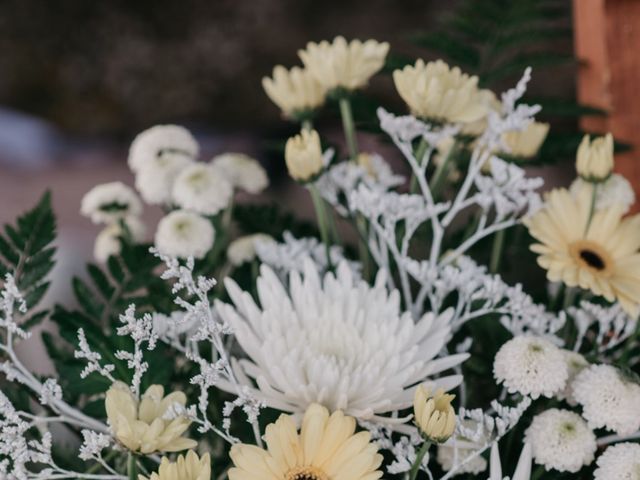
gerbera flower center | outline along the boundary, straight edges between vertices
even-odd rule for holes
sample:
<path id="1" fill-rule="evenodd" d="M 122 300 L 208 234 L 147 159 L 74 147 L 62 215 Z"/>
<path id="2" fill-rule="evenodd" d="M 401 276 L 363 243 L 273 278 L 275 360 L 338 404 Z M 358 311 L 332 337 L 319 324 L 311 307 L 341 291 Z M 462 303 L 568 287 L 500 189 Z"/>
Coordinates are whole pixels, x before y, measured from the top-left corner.
<path id="1" fill-rule="evenodd" d="M 597 243 L 586 240 L 580 240 L 570 245 L 570 253 L 579 264 L 584 267 L 601 274 L 606 273 L 611 269 L 612 262 L 610 255 Z"/>
<path id="2" fill-rule="evenodd" d="M 331 480 L 324 472 L 320 470 L 315 467 L 300 467 L 290 470 L 286 475 L 285 480 Z"/>

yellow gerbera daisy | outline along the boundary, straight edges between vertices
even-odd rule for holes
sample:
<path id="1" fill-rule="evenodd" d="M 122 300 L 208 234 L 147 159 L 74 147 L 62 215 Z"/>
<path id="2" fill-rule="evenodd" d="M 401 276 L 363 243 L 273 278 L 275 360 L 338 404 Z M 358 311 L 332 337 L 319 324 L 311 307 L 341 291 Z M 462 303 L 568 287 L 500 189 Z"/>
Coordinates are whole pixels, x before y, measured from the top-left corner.
<path id="1" fill-rule="evenodd" d="M 157 473 L 153 472 L 149 478 L 142 475 L 137 476 L 139 480 L 210 480 L 211 476 L 210 455 L 207 453 L 200 457 L 192 450 L 189 450 L 186 456 L 179 455 L 175 462 L 171 462 L 167 457 L 163 457 Z"/>
<path id="2" fill-rule="evenodd" d="M 378 447 L 370 441 L 370 432 L 355 433 L 356 420 L 338 411 L 330 415 L 326 408 L 317 404 L 312 404 L 305 413 L 299 435 L 292 416 L 281 415 L 277 421 L 266 428 L 265 439 L 269 450 L 264 450 L 253 445 L 239 444 L 233 446 L 230 455 L 235 467 L 229 470 L 229 480 L 377 480 L 383 475 L 378 469 L 382 461 L 382 456 L 377 453 Z"/>
<path id="3" fill-rule="evenodd" d="M 524 221 L 531 235 L 542 243 L 532 245 L 531 250 L 539 254 L 538 264 L 547 270 L 547 278 L 552 281 L 562 281 L 569 286 L 579 286 L 605 298 L 612 302 L 617 299 L 625 310 L 632 316 L 639 312 L 640 295 L 640 214 L 623 219 L 624 205 L 618 205 L 595 211 L 591 217 L 591 195 L 588 189 L 583 189 L 574 196 L 564 188 L 549 192 L 544 208 Z"/>

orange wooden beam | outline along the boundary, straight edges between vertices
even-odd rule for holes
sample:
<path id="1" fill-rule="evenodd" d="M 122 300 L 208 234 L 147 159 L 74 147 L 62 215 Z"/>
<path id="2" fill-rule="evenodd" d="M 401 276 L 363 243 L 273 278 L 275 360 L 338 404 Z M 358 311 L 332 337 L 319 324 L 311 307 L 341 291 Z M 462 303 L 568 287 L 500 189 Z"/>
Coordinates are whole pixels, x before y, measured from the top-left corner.
<path id="1" fill-rule="evenodd" d="M 616 170 L 627 177 L 633 183 L 636 194 L 640 199 L 640 0 L 573 0 L 574 14 L 575 49 L 580 64 L 577 78 L 578 96 L 581 103 L 599 107 L 609 111 L 607 118 L 592 117 L 584 118 L 581 122 L 582 127 L 587 130 L 612 132 L 615 138 L 631 145 L 632 151 L 616 155 Z"/>

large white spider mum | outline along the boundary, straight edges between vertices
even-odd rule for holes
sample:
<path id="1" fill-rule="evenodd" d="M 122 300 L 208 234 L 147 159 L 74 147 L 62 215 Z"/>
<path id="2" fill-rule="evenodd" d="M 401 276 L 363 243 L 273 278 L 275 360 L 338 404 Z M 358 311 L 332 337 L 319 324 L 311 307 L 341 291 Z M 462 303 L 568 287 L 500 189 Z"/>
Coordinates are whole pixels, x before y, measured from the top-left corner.
<path id="1" fill-rule="evenodd" d="M 554 409 L 549 409 L 535 417 L 525 434 L 525 440 L 532 445 L 534 461 L 538 464 L 544 465 L 547 470 L 554 469 L 563 472 L 578 472 L 582 467 L 592 463 L 597 447 L 595 435 L 584 420 L 577 414 L 568 410 Z"/>
<path id="2" fill-rule="evenodd" d="M 620 435 L 630 435 L 640 429 L 640 385 L 625 377 L 622 372 L 610 365 L 592 365 L 577 376 L 572 385 L 574 399 L 583 407 L 583 415 L 592 428 L 605 428 L 613 431 Z"/>
<path id="3" fill-rule="evenodd" d="M 530 396 L 535 399 L 542 395 L 549 398 L 564 388 L 569 374 L 567 365 L 562 351 L 549 341 L 543 338 L 524 335 L 515 337 L 502 345 L 494 360 L 494 376 L 499 383 L 503 383 L 510 393 L 519 393 Z"/>
<path id="4" fill-rule="evenodd" d="M 462 377 L 457 375 L 433 377 L 467 359 L 467 353 L 436 358 L 450 336 L 450 310 L 438 316 L 428 313 L 415 323 L 409 313 L 401 313 L 399 292 L 386 290 L 384 274 L 379 274 L 373 286 L 355 277 L 345 261 L 340 263 L 335 274 L 329 272 L 322 279 L 312 261 L 305 259 L 302 275 L 291 271 L 288 290 L 269 267 L 263 265 L 256 285 L 261 307 L 230 278 L 224 280 L 234 306 L 217 302 L 216 307 L 222 318 L 233 327 L 238 342 L 249 358 L 233 363 L 240 381 L 250 386 L 258 384 L 254 394 L 271 407 L 290 412 L 300 413 L 316 401 L 333 411 L 342 410 L 350 415 L 364 419 L 388 412 L 411 407 L 415 385 L 422 382 L 433 388 L 452 389 L 461 382 Z M 221 383 L 221 388 L 234 392 L 234 385 Z"/>
<path id="5" fill-rule="evenodd" d="M 181 157 L 193 160 L 197 158 L 199 151 L 199 146 L 197 142 L 190 132 L 184 127 L 176 125 L 157 125 L 138 134 L 130 146 L 128 161 L 131 170 L 137 173 L 142 169 L 151 166 L 158 158 Z"/>
<path id="6" fill-rule="evenodd" d="M 155 236 L 155 245 L 160 252 L 166 255 L 182 258 L 186 258 L 191 256 L 195 258 L 203 258 L 213 245 L 215 236 L 215 231 L 210 221 L 199 215 L 191 212 L 180 210 L 176 210 L 163 217 L 159 222 Z"/>
<path id="7" fill-rule="evenodd" d="M 594 472 L 594 480 L 640 480 L 640 444 L 627 442 L 621 443 L 608 447 L 602 455 L 597 459 L 596 463 L 598 467 Z"/>

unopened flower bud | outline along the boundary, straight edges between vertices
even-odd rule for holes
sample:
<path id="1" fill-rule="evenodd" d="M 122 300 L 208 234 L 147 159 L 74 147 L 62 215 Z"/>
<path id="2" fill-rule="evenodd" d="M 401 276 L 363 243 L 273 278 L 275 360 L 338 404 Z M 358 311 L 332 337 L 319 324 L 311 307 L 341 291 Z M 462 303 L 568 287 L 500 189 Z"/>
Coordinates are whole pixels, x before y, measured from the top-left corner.
<path id="1" fill-rule="evenodd" d="M 438 389 L 432 397 L 430 391 L 421 384 L 416 390 L 414 398 L 414 410 L 415 422 L 424 437 L 430 441 L 438 443 L 442 443 L 449 439 L 454 432 L 456 423 L 456 415 L 451 403 L 455 396 L 451 394 L 445 394 L 443 389 Z"/>
<path id="2" fill-rule="evenodd" d="M 294 179 L 300 181 L 307 181 L 322 171 L 324 163 L 320 141 L 317 131 L 304 129 L 300 134 L 288 139 L 285 149 L 285 160 L 290 176 Z"/>
<path id="3" fill-rule="evenodd" d="M 613 169 L 614 163 L 613 151 L 614 153 L 613 136 L 609 133 L 604 137 L 600 137 L 591 141 L 589 136 L 585 135 L 577 151 L 576 168 L 578 175 L 585 180 L 592 182 L 601 182 L 608 178 Z"/>

